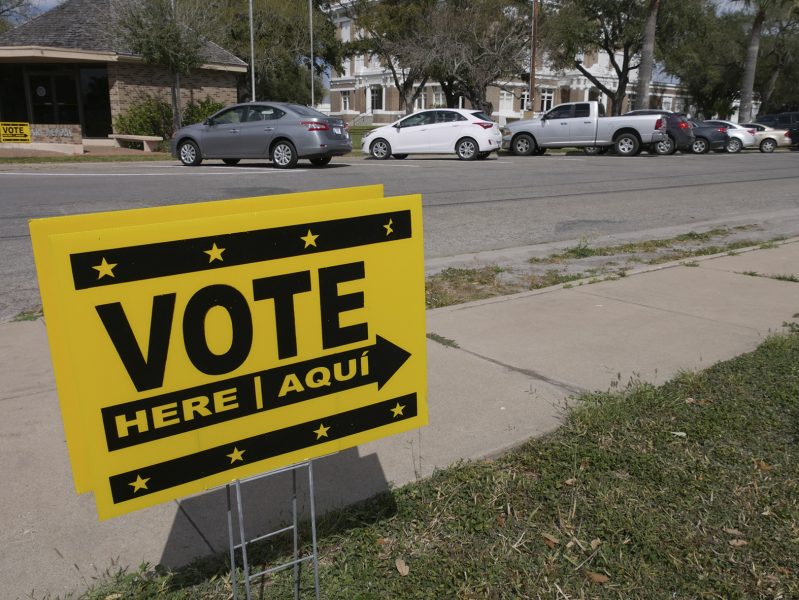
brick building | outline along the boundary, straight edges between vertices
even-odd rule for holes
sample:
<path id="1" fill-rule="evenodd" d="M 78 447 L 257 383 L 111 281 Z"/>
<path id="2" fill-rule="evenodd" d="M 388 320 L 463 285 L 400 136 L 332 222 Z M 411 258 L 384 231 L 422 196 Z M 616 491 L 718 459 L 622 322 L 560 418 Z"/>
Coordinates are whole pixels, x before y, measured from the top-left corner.
<path id="1" fill-rule="evenodd" d="M 165 69 L 146 64 L 114 38 L 111 14 L 111 0 L 67 0 L 61 5 L 18 27 L 0 35 L 0 121 L 17 121 L 38 124 L 79 126 L 82 138 L 104 138 L 112 132 L 114 120 L 133 104 L 152 96 L 171 99 L 171 78 Z M 203 49 L 204 65 L 189 76 L 181 79 L 181 104 L 208 98 L 227 104 L 237 102 L 237 78 L 248 69 L 246 63 L 215 44 L 207 41 Z"/>

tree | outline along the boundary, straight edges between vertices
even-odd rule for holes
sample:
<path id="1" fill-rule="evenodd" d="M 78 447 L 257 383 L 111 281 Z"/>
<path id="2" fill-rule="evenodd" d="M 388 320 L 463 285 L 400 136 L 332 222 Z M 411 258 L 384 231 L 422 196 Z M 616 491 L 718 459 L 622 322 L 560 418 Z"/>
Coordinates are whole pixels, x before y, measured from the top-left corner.
<path id="1" fill-rule="evenodd" d="M 0 33 L 5 31 L 22 22 L 26 21 L 33 15 L 34 11 L 33 3 L 29 0 L 0 0 Z"/>
<path id="2" fill-rule="evenodd" d="M 430 46 L 434 43 L 436 31 L 434 30 L 436 1 L 432 0 L 384 0 L 377 2 L 370 0 L 356 0 L 349 4 L 341 3 L 341 7 L 362 32 L 356 39 L 346 43 L 346 56 L 364 55 L 377 57 L 385 68 L 390 72 L 399 96 L 398 110 L 410 113 L 416 100 L 422 92 L 428 79 L 434 55 L 430 54 Z"/>
<path id="3" fill-rule="evenodd" d="M 781 110 L 795 110 L 799 102 L 799 93 L 796 88 L 795 83 L 799 77 L 799 63 L 796 59 L 799 55 L 799 11 L 793 10 L 787 15 L 788 19 L 766 24 L 761 47 L 761 62 L 755 82 L 755 90 L 759 92 L 761 103 L 759 112 L 764 114 Z"/>
<path id="4" fill-rule="evenodd" d="M 203 61 L 202 53 L 205 40 L 202 34 L 208 22 L 206 5 L 191 0 L 114 0 L 112 5 L 116 21 L 116 32 L 125 45 L 134 53 L 141 56 L 146 63 L 164 67 L 172 77 L 172 97 L 173 125 L 175 130 L 180 127 L 181 118 L 179 78 L 190 74 L 191 70 L 202 65 Z"/>
<path id="5" fill-rule="evenodd" d="M 757 67 L 760 43 L 764 24 L 769 15 L 775 15 L 784 11 L 793 11 L 799 4 L 796 0 L 738 0 L 748 7 L 754 9 L 754 15 L 748 39 L 747 52 L 741 86 L 739 113 L 739 122 L 750 122 L 752 115 L 752 105 L 754 86 Z"/>
<path id="6" fill-rule="evenodd" d="M 432 22 L 437 33 L 428 45 L 427 52 L 432 58 L 431 71 L 439 82 L 450 106 L 460 94 L 465 96 L 473 106 L 490 114 L 493 108 L 487 97 L 487 87 L 523 76 L 529 59 L 530 17 L 528 3 L 522 0 L 449 0 L 437 3 Z"/>
<path id="7" fill-rule="evenodd" d="M 638 77 L 638 84 L 636 92 L 636 100 L 634 108 L 639 109 L 645 109 L 649 108 L 650 87 L 655 57 L 655 48 L 658 10 L 660 6 L 660 0 L 650 0 L 645 23 Z"/>
<path id="8" fill-rule="evenodd" d="M 554 8 L 548 8 L 545 13 L 541 30 L 543 46 L 555 68 L 575 68 L 611 99 L 612 114 L 620 114 L 632 72 L 639 67 L 638 58 L 642 49 L 644 24 L 646 15 L 645 0 L 563 0 Z M 616 88 L 612 89 L 587 69 L 583 63 L 583 56 L 605 52 L 617 79 Z"/>
<path id="9" fill-rule="evenodd" d="M 687 12 L 665 15 L 664 26 L 673 32 L 661 39 L 661 57 L 666 72 L 678 77 L 684 89 L 690 94 L 699 113 L 707 117 L 715 115 L 727 116 L 733 111 L 734 103 L 739 96 L 745 51 L 742 41 L 745 34 L 746 20 L 742 15 L 734 13 L 716 14 L 714 6 L 702 0 L 681 0 L 677 3 L 670 3 L 672 8 L 676 5 Z"/>
<path id="10" fill-rule="evenodd" d="M 314 0 L 312 5 L 313 13 L 314 65 L 310 60 L 310 43 L 308 9 L 308 1 L 290 0 L 253 0 L 253 26 L 255 41 L 255 87 L 257 97 L 308 104 L 311 100 L 310 87 L 312 76 L 316 90 L 323 87 L 321 76 L 328 67 L 341 65 L 342 47 L 336 37 L 336 32 L 327 10 L 328 2 Z M 242 0 L 212 0 L 206 4 L 206 10 L 215 16 L 216 24 L 210 38 L 248 63 L 251 63 L 248 3 Z M 239 83 L 239 98 L 249 98 L 251 94 L 250 71 Z"/>

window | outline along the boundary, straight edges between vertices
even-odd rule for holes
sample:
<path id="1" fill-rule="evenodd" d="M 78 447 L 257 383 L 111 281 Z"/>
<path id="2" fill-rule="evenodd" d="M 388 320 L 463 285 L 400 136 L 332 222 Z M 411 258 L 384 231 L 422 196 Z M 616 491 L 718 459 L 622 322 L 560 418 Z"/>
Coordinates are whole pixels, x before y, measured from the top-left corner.
<path id="1" fill-rule="evenodd" d="M 444 92 L 440 90 L 434 91 L 433 96 L 433 103 L 434 107 L 446 107 L 447 103 L 446 102 L 446 98 Z"/>
<path id="2" fill-rule="evenodd" d="M 412 115 L 400 122 L 401 128 L 432 124 L 435 122 L 435 111 L 428 111 Z"/>
<path id="3" fill-rule="evenodd" d="M 500 91 L 499 106 L 499 111 L 503 113 L 513 112 L 514 95 L 510 92 L 504 90 Z"/>
<path id="4" fill-rule="evenodd" d="M 374 86 L 370 88 L 371 100 L 371 108 L 374 112 L 374 110 L 383 110 L 383 88 L 380 86 Z"/>
<path id="5" fill-rule="evenodd" d="M 414 100 L 414 106 L 415 110 L 421 110 L 426 108 L 425 103 L 426 105 L 425 99 L 426 101 L 426 95 L 424 90 L 422 90 L 419 96 Z"/>
<path id="6" fill-rule="evenodd" d="M 575 111 L 574 118 L 581 118 L 590 117 L 590 105 L 587 103 L 580 103 L 575 106 Z"/>
<path id="7" fill-rule="evenodd" d="M 229 109 L 213 117 L 213 122 L 216 124 L 229 124 L 240 123 L 244 120 L 244 114 L 247 109 L 246 105 L 245 107 L 237 107 Z"/>
<path id="8" fill-rule="evenodd" d="M 530 97 L 529 90 L 525 90 L 527 91 L 522 92 L 521 98 L 520 109 L 523 110 L 530 110 Z"/>
<path id="9" fill-rule="evenodd" d="M 670 97 L 667 97 L 663 98 L 663 109 L 666 110 L 671 110 L 672 104 L 672 98 Z"/>
<path id="10" fill-rule="evenodd" d="M 341 111 L 350 111 L 350 91 L 341 91 Z"/>
<path id="11" fill-rule="evenodd" d="M 350 40 L 351 30 L 350 25 L 350 21 L 343 21 L 341 24 L 341 42 L 349 42 Z"/>
<path id="12" fill-rule="evenodd" d="M 542 88 L 539 90 L 540 96 L 540 111 L 544 112 L 548 111 L 552 108 L 553 104 L 554 96 L 554 88 Z"/>
<path id="13" fill-rule="evenodd" d="M 247 117 L 247 121 L 273 120 L 281 118 L 285 113 L 281 110 L 271 106 L 261 105 L 257 105 L 249 107 L 249 113 Z"/>
<path id="14" fill-rule="evenodd" d="M 572 110 L 575 105 L 564 105 L 551 110 L 547 114 L 547 119 L 563 119 L 572 117 Z"/>
<path id="15" fill-rule="evenodd" d="M 454 111 L 448 111 L 440 110 L 436 112 L 436 122 L 439 123 L 455 122 L 460 121 L 464 121 L 467 119 L 462 115 Z"/>

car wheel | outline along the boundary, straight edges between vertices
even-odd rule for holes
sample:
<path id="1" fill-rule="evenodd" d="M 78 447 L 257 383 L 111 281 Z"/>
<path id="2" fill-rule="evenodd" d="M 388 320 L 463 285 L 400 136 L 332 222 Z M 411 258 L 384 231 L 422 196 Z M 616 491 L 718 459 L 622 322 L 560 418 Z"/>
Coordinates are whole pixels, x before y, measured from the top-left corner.
<path id="1" fill-rule="evenodd" d="M 185 166 L 197 166 L 201 164 L 202 160 L 202 155 L 196 143 L 190 140 L 182 142 L 178 150 L 178 154 L 181 161 Z"/>
<path id="2" fill-rule="evenodd" d="M 229 165 L 235 165 L 239 163 L 241 159 L 222 159 L 224 164 Z"/>
<path id="3" fill-rule="evenodd" d="M 629 133 L 623 133 L 616 138 L 614 145 L 614 151 L 621 156 L 633 156 L 637 154 L 640 148 L 640 143 L 636 135 Z"/>
<path id="4" fill-rule="evenodd" d="M 408 156 L 408 154 L 392 154 L 393 158 L 400 160 L 406 159 Z"/>
<path id="5" fill-rule="evenodd" d="M 767 138 L 762 140 L 759 147 L 760 151 L 764 153 L 773 153 L 777 146 L 777 142 L 771 138 Z"/>
<path id="6" fill-rule="evenodd" d="M 739 153 L 742 149 L 743 145 L 740 139 L 736 138 L 730 138 L 726 145 L 726 151 L 729 153 Z"/>
<path id="7" fill-rule="evenodd" d="M 696 138 L 692 144 L 691 149 L 692 153 L 699 154 L 704 154 L 708 152 L 710 148 L 710 146 L 707 140 L 703 138 Z"/>
<path id="8" fill-rule="evenodd" d="M 536 149 L 536 145 L 535 141 L 531 135 L 524 133 L 522 133 L 513 138 L 511 146 L 512 151 L 515 155 L 526 156 L 533 154 Z"/>
<path id="9" fill-rule="evenodd" d="M 282 169 L 287 169 L 295 167 L 298 161 L 298 157 L 294 145 L 290 142 L 286 140 L 282 140 L 275 144 L 272 149 L 271 155 L 271 159 L 275 166 Z"/>
<path id="10" fill-rule="evenodd" d="M 374 140 L 370 147 L 370 153 L 373 158 L 380 160 L 385 160 L 391 157 L 391 145 L 384 139 L 381 138 Z"/>
<path id="11" fill-rule="evenodd" d="M 310 161 L 312 165 L 318 167 L 322 167 L 328 165 L 331 161 L 333 157 L 327 156 L 323 157 L 311 158 Z"/>
<path id="12" fill-rule="evenodd" d="M 479 160 L 483 160 L 487 159 L 490 155 L 491 153 L 488 151 L 484 152 L 479 152 L 477 156 L 478 161 Z"/>
<path id="13" fill-rule="evenodd" d="M 673 155 L 676 151 L 676 145 L 673 139 L 669 135 L 665 139 L 658 142 L 654 145 L 654 150 L 656 154 L 661 155 Z"/>
<path id="14" fill-rule="evenodd" d="M 462 160 L 473 160 L 477 158 L 479 153 L 479 147 L 477 143 L 474 139 L 466 137 L 458 141 L 455 148 L 458 158 Z"/>

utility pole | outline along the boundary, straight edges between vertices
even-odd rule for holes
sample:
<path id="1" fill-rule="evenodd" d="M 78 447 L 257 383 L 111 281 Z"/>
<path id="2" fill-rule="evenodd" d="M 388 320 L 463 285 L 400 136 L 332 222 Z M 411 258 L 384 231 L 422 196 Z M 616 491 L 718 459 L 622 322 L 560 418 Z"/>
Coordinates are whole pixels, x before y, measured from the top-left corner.
<path id="1" fill-rule="evenodd" d="M 311 95 L 311 107 L 315 106 L 314 85 L 314 52 L 313 29 L 313 13 L 312 0 L 308 0 L 309 21 L 310 43 L 310 73 Z"/>
<path id="2" fill-rule="evenodd" d="M 251 70 L 251 102 L 256 101 L 255 86 L 255 55 L 254 36 L 253 13 L 253 0 L 249 0 L 249 18 L 250 40 Z"/>
<path id="3" fill-rule="evenodd" d="M 534 113 L 535 72 L 537 39 L 536 41 L 537 31 L 538 9 L 539 0 L 532 0 L 533 6 L 531 30 L 530 66 L 529 85 L 529 90 L 528 109 Z"/>

